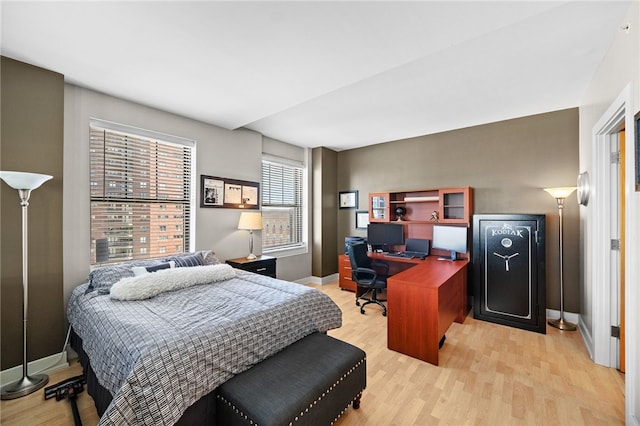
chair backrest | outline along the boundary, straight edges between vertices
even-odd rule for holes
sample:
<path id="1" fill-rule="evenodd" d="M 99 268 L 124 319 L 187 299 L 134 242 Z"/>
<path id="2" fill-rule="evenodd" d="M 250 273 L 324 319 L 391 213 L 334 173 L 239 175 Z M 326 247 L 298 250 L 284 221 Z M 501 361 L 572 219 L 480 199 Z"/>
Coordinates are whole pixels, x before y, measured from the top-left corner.
<path id="1" fill-rule="evenodd" d="M 362 243 L 356 243 L 348 245 L 348 255 L 350 260 L 351 268 L 354 269 L 361 267 L 370 268 L 371 266 L 371 261 L 367 254 L 367 248 L 366 244 Z"/>

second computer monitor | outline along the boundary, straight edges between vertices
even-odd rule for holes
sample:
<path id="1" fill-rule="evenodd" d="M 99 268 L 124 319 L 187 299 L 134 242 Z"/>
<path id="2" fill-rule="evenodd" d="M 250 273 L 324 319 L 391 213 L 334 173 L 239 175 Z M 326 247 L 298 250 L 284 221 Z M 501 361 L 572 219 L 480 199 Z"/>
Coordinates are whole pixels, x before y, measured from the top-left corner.
<path id="1" fill-rule="evenodd" d="M 454 261 L 457 257 L 457 253 L 466 253 L 467 249 L 467 228 L 462 226 L 451 226 L 433 225 L 433 231 L 432 248 L 436 249 L 445 250 L 450 252 L 450 258 Z"/>

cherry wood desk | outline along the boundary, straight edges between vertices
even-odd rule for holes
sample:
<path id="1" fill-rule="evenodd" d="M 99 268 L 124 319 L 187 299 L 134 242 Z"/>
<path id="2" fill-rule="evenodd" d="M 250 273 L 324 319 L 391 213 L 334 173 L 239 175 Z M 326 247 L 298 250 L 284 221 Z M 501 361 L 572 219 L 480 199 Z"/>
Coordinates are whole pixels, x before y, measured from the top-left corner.
<path id="1" fill-rule="evenodd" d="M 411 264 L 414 265 L 388 278 L 387 283 L 387 292 L 388 348 L 438 366 L 439 342 L 453 321 L 463 324 L 467 311 L 467 270 L 468 260 L 440 260 L 435 256 L 429 256 L 425 260 L 387 257 L 380 254 L 370 254 L 373 259 L 390 263 Z"/>

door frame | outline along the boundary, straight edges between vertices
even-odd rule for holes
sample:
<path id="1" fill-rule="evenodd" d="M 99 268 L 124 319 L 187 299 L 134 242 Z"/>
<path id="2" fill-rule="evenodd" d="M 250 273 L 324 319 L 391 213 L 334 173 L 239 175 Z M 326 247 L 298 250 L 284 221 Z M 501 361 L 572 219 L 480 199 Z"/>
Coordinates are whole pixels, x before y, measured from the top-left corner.
<path id="1" fill-rule="evenodd" d="M 591 285 L 593 309 L 593 359 L 596 363 L 611 367 L 618 361 L 611 359 L 610 342 L 610 328 L 611 302 L 609 278 L 611 273 L 609 229 L 598 224 L 609 223 L 611 216 L 608 193 L 610 181 L 610 161 L 609 146 L 612 139 L 616 137 L 622 123 L 626 127 L 625 148 L 625 215 L 626 235 L 639 235 L 638 217 L 640 213 L 640 194 L 635 192 L 635 135 L 632 96 L 632 86 L 630 82 L 612 103 L 593 128 L 592 135 L 592 164 L 594 175 L 592 187 L 593 197 L 592 217 L 589 226 L 591 241 L 589 245 L 590 257 L 592 261 Z M 640 289 L 636 286 L 627 286 L 625 290 L 625 314 L 626 332 L 625 353 L 626 357 L 625 400 L 626 424 L 640 425 L 640 359 L 637 347 L 640 343 Z M 638 266 L 631 260 L 640 256 L 640 244 L 632 238 L 625 238 L 625 274 L 627 283 L 639 282 L 640 275 Z"/>

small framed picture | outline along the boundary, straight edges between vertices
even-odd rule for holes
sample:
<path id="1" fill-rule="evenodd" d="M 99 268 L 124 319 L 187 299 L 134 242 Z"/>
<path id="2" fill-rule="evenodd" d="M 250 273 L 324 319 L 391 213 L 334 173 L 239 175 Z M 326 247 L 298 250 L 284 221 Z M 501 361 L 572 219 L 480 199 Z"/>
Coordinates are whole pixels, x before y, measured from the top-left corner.
<path id="1" fill-rule="evenodd" d="M 357 208 L 358 204 L 358 192 L 356 189 L 351 191 L 343 191 L 339 192 L 339 209 L 352 209 Z"/>
<path id="2" fill-rule="evenodd" d="M 357 210 L 355 213 L 355 217 L 356 229 L 367 229 L 367 225 L 369 224 L 369 215 L 368 211 L 364 210 Z"/>

